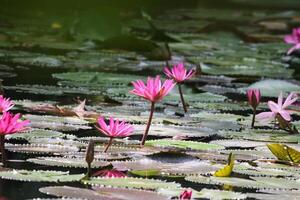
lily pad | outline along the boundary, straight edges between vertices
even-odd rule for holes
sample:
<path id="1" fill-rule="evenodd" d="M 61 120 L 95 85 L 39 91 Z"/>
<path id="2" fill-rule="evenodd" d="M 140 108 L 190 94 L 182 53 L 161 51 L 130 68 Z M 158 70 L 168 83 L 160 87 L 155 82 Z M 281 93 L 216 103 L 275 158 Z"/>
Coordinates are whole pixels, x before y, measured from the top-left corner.
<path id="1" fill-rule="evenodd" d="M 180 184 L 173 182 L 169 182 L 153 179 L 146 179 L 129 177 L 119 178 L 102 178 L 96 177 L 98 178 L 92 178 L 89 180 L 83 180 L 83 183 L 95 186 L 117 187 L 120 188 L 129 188 L 142 189 L 155 190 L 161 188 L 176 188 L 180 187 Z"/>
<path id="2" fill-rule="evenodd" d="M 187 150 L 199 150 L 208 151 L 219 150 L 224 149 L 224 146 L 215 144 L 211 144 L 207 143 L 190 141 L 174 140 L 165 139 L 161 139 L 159 140 L 148 140 L 146 143 L 147 146 L 153 146 L 167 148 L 175 148 Z"/>
<path id="3" fill-rule="evenodd" d="M 55 171 L 44 171 L 40 170 L 36 171 L 36 170 L 31 171 L 27 170 L 13 170 L 11 171 L 0 171 L 0 177 L 4 179 L 34 182 L 73 182 L 78 181 L 85 175 L 81 174 L 76 174 L 72 175 L 67 172 Z"/>
<path id="4" fill-rule="evenodd" d="M 29 162 L 30 162 L 41 165 L 52 166 L 70 167 L 81 168 L 87 168 L 87 165 L 84 159 L 85 158 L 81 158 L 63 157 L 39 157 L 37 158 L 31 158 L 26 160 Z M 97 168 L 107 166 L 111 163 L 108 162 L 99 160 L 94 160 L 91 165 L 92 168 Z"/>

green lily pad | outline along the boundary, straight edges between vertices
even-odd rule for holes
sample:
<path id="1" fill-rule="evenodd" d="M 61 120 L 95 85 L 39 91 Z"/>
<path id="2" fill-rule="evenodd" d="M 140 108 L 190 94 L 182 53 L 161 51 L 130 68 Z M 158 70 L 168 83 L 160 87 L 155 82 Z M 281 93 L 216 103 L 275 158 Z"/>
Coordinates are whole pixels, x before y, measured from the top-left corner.
<path id="1" fill-rule="evenodd" d="M 83 180 L 83 183 L 95 186 L 117 187 L 122 188 L 129 188 L 142 189 L 155 190 L 161 188 L 176 188 L 180 187 L 180 184 L 173 182 L 169 182 L 153 179 L 146 179 L 129 177 L 121 178 L 102 178 L 96 177 L 98 178 L 92 178 L 89 180 Z"/>
<path id="2" fill-rule="evenodd" d="M 36 171 L 36 170 L 31 171 L 27 170 L 13 170 L 11 171 L 0 171 L 0 177 L 4 179 L 34 182 L 73 182 L 78 181 L 85 175 L 81 174 L 76 174 L 72 175 L 67 172 L 55 171 L 44 171 L 40 170 Z"/>
<path id="3" fill-rule="evenodd" d="M 29 162 L 30 162 L 41 165 L 52 166 L 70 167 L 75 168 L 87 168 L 87 164 L 83 158 L 62 157 L 39 157 L 37 158 L 31 158 L 26 160 Z M 99 160 L 94 160 L 91 165 L 92 168 L 97 168 L 107 166 L 111 163 L 108 162 Z"/>
<path id="4" fill-rule="evenodd" d="M 207 143 L 190 141 L 174 140 L 165 139 L 162 139 L 158 140 L 148 140 L 146 143 L 147 146 L 153 146 L 167 148 L 177 148 L 187 150 L 211 150 L 211 151 L 215 150 L 219 150 L 224 149 L 224 146 L 215 144 L 211 144 Z"/>

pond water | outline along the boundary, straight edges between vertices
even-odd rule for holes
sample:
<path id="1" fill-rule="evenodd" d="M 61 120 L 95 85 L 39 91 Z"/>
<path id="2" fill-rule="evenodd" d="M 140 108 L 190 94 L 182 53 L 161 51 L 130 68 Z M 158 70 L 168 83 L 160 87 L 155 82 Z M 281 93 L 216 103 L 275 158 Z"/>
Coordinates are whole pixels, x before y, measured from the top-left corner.
<path id="1" fill-rule="evenodd" d="M 300 3 L 296 0 L 289 0 L 280 3 L 267 0 L 254 1 L 231 0 L 221 2 L 215 1 L 181 1 L 163 2 L 159 1 L 143 2 L 139 1 L 113 2 L 97 1 L 85 2 L 81 0 L 60 2 L 56 1 L 41 2 L 33 0 L 24 2 L 4 0 L 0 10 L 0 66 L 1 92 L 15 102 L 12 113 L 22 113 L 23 117 L 31 121 L 30 128 L 23 133 L 6 136 L 7 166 L 0 167 L 0 199 L 59 199 L 63 197 L 71 199 L 138 199 L 142 196 L 146 199 L 176 199 L 185 188 L 193 188 L 193 198 L 206 199 L 300 199 L 299 134 L 282 130 L 278 124 L 265 124 L 255 123 L 255 128 L 251 129 L 252 109 L 248 104 L 246 92 L 247 88 L 259 88 L 262 96 L 257 113 L 268 111 L 267 101 L 276 99 L 282 90 L 285 97 L 291 92 L 300 92 L 299 51 L 294 51 L 290 56 L 286 53 L 292 45 L 284 43 L 283 37 L 300 25 L 299 11 Z M 130 93 L 133 88 L 132 81 L 158 75 L 165 79 L 163 70 L 166 65 L 172 66 L 181 62 L 189 69 L 196 69 L 196 74 L 182 85 L 183 94 L 189 110 L 184 113 L 177 86 L 161 101 L 156 103 L 153 120 L 145 146 L 141 149 L 139 143 L 145 130 L 150 110 L 150 103 Z M 123 119 L 134 125 L 133 136 L 115 139 L 107 154 L 102 152 L 109 139 L 95 128 L 98 115 Z M 84 156 L 90 139 L 95 141 L 95 156 L 92 166 L 92 179 L 81 180 L 88 169 Z M 292 106 L 293 110 L 291 126 L 300 129 L 299 110 L 296 106 Z M 278 156 L 267 144 L 282 143 L 287 146 L 274 146 L 276 151 L 280 148 L 287 149 L 288 155 Z M 217 177 L 213 174 L 225 166 L 233 171 L 228 177 Z M 86 99 L 84 109 L 77 106 Z M 228 163 L 231 153 L 236 157 Z"/>

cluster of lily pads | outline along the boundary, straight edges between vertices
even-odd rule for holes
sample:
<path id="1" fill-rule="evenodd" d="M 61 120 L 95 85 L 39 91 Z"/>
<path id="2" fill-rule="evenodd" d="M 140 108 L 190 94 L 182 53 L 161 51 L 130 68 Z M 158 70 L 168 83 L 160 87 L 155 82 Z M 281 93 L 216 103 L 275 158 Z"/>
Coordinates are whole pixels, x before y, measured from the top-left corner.
<path id="1" fill-rule="evenodd" d="M 172 54 L 172 61 L 165 62 L 166 57 L 162 56 L 164 48 L 151 41 L 132 36 L 124 37 L 132 43 L 141 43 L 148 48 L 141 54 L 134 51 L 103 50 L 85 49 L 74 42 L 52 39 L 35 36 L 33 41 L 29 34 L 17 34 L 12 37 L 14 41 L 8 40 L 0 44 L 0 58 L 2 62 L 16 66 L 15 70 L 26 68 L 39 69 L 84 69 L 84 72 L 64 72 L 56 71 L 49 80 L 55 79 L 54 85 L 42 79 L 31 84 L 28 80 L 15 84 L 3 85 L 6 94 L 16 95 L 23 94 L 29 100 L 14 100 L 14 107 L 9 103 L 0 120 L 0 133 L 6 137 L 2 141 L 2 159 L 8 151 L 8 160 L 0 171 L 0 178 L 12 181 L 30 181 L 34 184 L 47 183 L 52 186 L 40 187 L 39 192 L 60 198 L 95 199 L 180 199 L 200 198 L 221 199 L 278 199 L 299 197 L 300 163 L 299 144 L 300 138 L 297 130 L 300 126 L 297 97 L 300 88 L 298 82 L 283 80 L 291 78 L 294 70 L 281 60 L 281 56 L 285 57 L 286 45 L 281 42 L 270 42 L 280 37 L 267 34 L 272 24 L 268 21 L 280 17 L 286 20 L 294 13 L 250 13 L 213 10 L 181 10 L 169 11 L 156 19 L 145 16 L 150 26 L 142 19 L 134 19 L 127 22 L 132 31 L 145 32 L 154 29 L 153 40 L 161 37 L 168 41 Z M 219 25 L 214 21 L 230 19 L 236 15 L 240 22 L 237 27 L 226 27 L 226 32 L 203 34 Z M 288 53 L 291 62 L 297 62 L 298 28 L 293 35 L 285 37 L 285 41 L 295 45 Z M 135 71 L 149 72 L 155 75 L 163 70 L 168 78 L 163 84 L 159 77 L 148 78 Z M 75 100 L 79 104 L 69 105 L 70 99 L 78 95 L 88 100 Z M 19 165 L 15 168 L 15 159 L 25 160 L 30 167 Z M 64 52 L 59 55 L 46 52 L 35 52 L 46 49 L 53 49 L 57 52 Z M 16 29 L 6 33 L 15 35 L 22 27 L 22 19 Z M 240 41 L 269 41 L 269 43 L 248 44 Z M 243 32 L 245 21 L 252 24 L 247 33 Z M 23 112 L 23 117 L 15 117 L 7 112 Z M 52 29 L 58 30 L 63 26 L 55 22 L 51 24 Z M 14 75 L 9 67 L 1 76 Z M 113 39 L 109 39 L 102 44 L 108 49 Z M 256 27 L 256 23 L 265 28 L 264 34 Z M 162 61 L 157 61 L 156 49 L 162 50 L 158 53 Z M 253 83 L 258 75 L 266 78 Z M 99 68 L 104 69 L 99 72 L 88 71 Z M 193 66 L 197 66 L 197 74 L 195 69 L 185 70 Z M 176 84 L 179 92 L 171 90 Z M 11 102 L 2 96 L 2 102 Z M 177 62 L 184 59 L 185 66 Z M 249 115 L 251 111 L 248 103 L 252 107 L 253 115 Z M 163 66 L 175 64 L 173 68 Z M 149 101 L 152 106 L 148 112 Z M 199 77 L 200 67 L 203 74 Z M 208 25 L 211 18 L 214 22 Z M 177 20 L 178 17 L 187 20 Z M 277 103 L 273 100 L 278 97 Z"/>

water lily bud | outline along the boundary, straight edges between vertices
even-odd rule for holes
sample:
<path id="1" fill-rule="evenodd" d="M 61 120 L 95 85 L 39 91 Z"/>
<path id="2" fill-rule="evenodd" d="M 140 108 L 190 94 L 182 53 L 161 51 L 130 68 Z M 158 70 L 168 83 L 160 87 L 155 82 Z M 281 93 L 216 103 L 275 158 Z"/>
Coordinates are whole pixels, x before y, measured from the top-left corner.
<path id="1" fill-rule="evenodd" d="M 88 164 L 91 164 L 93 162 L 94 158 L 94 141 L 92 140 L 90 140 L 88 146 L 86 150 L 86 154 L 85 159 Z"/>
<path id="2" fill-rule="evenodd" d="M 257 109 L 255 108 L 259 105 L 261 97 L 261 94 L 259 89 L 248 89 L 247 92 L 248 101 L 249 105 L 251 105 L 253 109 Z"/>

